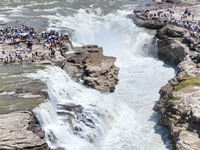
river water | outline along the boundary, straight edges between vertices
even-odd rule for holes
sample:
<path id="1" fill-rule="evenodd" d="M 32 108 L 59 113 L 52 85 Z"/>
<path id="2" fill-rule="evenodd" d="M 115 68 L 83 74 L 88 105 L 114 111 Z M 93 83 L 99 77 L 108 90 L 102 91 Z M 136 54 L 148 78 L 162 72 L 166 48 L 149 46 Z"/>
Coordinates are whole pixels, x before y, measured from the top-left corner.
<path id="1" fill-rule="evenodd" d="M 152 109 L 155 103 L 159 98 L 159 89 L 171 78 L 175 75 L 175 70 L 171 67 L 158 60 L 156 55 L 157 51 L 156 46 L 152 44 L 153 37 L 156 32 L 136 27 L 132 21 L 125 16 L 132 12 L 133 8 L 139 5 L 143 5 L 151 1 L 109 0 L 62 0 L 58 1 L 50 0 L 45 0 L 41 2 L 40 0 L 29 1 L 23 0 L 2 0 L 0 3 L 0 18 L 13 24 L 17 20 L 25 20 L 27 24 L 32 24 L 38 31 L 47 30 L 56 30 L 62 32 L 68 32 L 74 45 L 93 44 L 97 44 L 104 48 L 104 54 L 117 57 L 116 65 L 120 68 L 119 81 L 115 92 L 110 94 L 103 94 L 95 90 L 86 88 L 80 84 L 73 81 L 64 71 L 57 67 L 53 66 L 45 66 L 45 69 L 37 69 L 30 71 L 22 71 L 20 75 L 25 77 L 22 79 L 39 80 L 47 84 L 49 97 L 47 101 L 34 109 L 43 129 L 46 133 L 46 140 L 51 148 L 57 148 L 61 147 L 67 150 L 160 150 L 171 149 L 170 141 L 168 138 L 168 131 L 158 124 L 159 117 Z M 74 107 L 73 110 L 66 109 L 66 106 Z M 5 68 L 4 70 L 0 76 L 5 75 Z M 13 68 L 6 67 L 7 70 L 13 70 Z"/>

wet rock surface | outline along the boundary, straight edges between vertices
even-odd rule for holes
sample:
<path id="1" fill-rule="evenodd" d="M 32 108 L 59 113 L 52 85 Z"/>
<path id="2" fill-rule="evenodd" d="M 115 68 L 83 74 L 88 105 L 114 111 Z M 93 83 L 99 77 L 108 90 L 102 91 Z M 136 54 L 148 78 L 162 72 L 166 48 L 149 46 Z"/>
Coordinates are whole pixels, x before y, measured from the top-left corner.
<path id="1" fill-rule="evenodd" d="M 84 131 L 86 129 L 90 129 L 88 130 L 95 129 L 93 130 L 98 129 L 99 123 L 100 122 L 96 119 L 99 114 L 95 111 L 95 107 L 97 106 L 90 106 L 94 108 L 92 109 L 85 109 L 82 105 L 78 105 L 73 103 L 68 103 L 64 104 L 60 104 L 56 107 L 58 107 L 58 112 L 56 113 L 60 116 L 64 117 L 63 121 L 68 123 L 74 134 L 79 136 L 87 140 L 92 143 L 96 137 L 95 133 L 91 132 L 85 133 L 81 131 Z"/>
<path id="2" fill-rule="evenodd" d="M 89 46 L 84 46 L 75 52 L 75 53 L 68 57 L 66 59 L 63 63 L 61 67 L 74 79 L 77 81 L 81 81 L 82 80 L 84 85 L 98 90 L 102 92 L 113 92 L 115 89 L 115 87 L 118 82 L 118 78 L 119 68 L 114 65 L 115 60 L 117 59 L 114 57 L 108 57 L 103 55 L 103 49 L 97 46 L 87 45 Z"/>
<path id="3" fill-rule="evenodd" d="M 0 149 L 18 149 L 25 150 L 29 149 L 34 150 L 47 150 L 49 149 L 48 145 L 43 138 L 44 138 L 44 133 L 41 129 L 35 118 L 31 112 L 27 111 L 18 111 L 20 112 L 15 112 L 7 114 L 1 114 L 0 117 L 0 123 L 1 121 L 0 128 L 0 133 L 1 131 L 0 138 Z"/>
<path id="4" fill-rule="evenodd" d="M 84 108 L 80 105 L 78 105 L 71 103 L 67 103 L 69 104 L 62 105 L 58 105 L 59 108 L 69 111 L 77 112 L 82 113 Z"/>

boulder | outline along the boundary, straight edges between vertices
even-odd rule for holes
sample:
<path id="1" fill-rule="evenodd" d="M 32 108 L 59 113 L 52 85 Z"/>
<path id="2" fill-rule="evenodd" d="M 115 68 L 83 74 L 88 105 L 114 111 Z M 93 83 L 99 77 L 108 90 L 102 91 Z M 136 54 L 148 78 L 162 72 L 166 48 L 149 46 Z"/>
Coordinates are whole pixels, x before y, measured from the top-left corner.
<path id="1" fill-rule="evenodd" d="M 47 150 L 49 149 L 48 145 L 44 139 L 45 134 L 41 129 L 35 118 L 31 112 L 27 111 L 22 111 L 18 112 L 14 112 L 7 114 L 1 114 L 0 117 L 0 123 L 1 121 L 0 128 L 0 149 L 19 149 L 24 150 L 28 149 L 33 150 Z"/>
<path id="2" fill-rule="evenodd" d="M 81 50 L 79 50 L 75 53 L 67 58 L 62 64 L 61 68 L 63 68 L 71 77 L 77 81 L 83 80 L 83 84 L 87 86 L 98 90 L 102 92 L 113 92 L 115 89 L 115 87 L 118 82 L 118 78 L 119 68 L 114 65 L 115 60 L 116 62 L 116 57 L 107 57 L 103 55 L 103 49 L 96 46 L 88 45 L 90 46 L 83 46 Z"/>

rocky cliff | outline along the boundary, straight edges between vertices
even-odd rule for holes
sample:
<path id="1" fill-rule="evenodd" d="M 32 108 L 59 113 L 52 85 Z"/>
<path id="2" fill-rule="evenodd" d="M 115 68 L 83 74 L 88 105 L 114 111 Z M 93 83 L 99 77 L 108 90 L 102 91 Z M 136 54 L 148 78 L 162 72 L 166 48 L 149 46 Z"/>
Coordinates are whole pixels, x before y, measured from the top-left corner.
<path id="1" fill-rule="evenodd" d="M 136 25 L 150 29 L 156 29 L 158 33 L 154 36 L 157 40 L 158 48 L 158 57 L 165 62 L 171 64 L 176 65 L 178 69 L 178 73 L 173 79 L 169 80 L 168 84 L 164 86 L 160 89 L 160 97 L 159 101 L 155 105 L 153 109 L 161 115 L 160 122 L 169 128 L 172 137 L 173 145 L 173 149 L 180 150 L 198 150 L 200 147 L 200 89 L 200 68 L 199 70 L 200 57 L 199 50 L 200 46 L 200 42 L 190 34 L 189 30 L 179 27 L 172 25 L 165 25 L 161 28 L 155 24 L 151 27 L 149 27 L 151 21 L 143 19 L 137 15 L 133 15 L 132 18 L 136 24 Z"/>
<path id="2" fill-rule="evenodd" d="M 200 73 L 198 61 L 199 57 L 199 54 L 196 49 L 198 45 L 194 46 L 194 44 L 199 42 L 194 38 L 192 37 L 187 29 L 185 29 L 170 25 L 165 27 L 158 31 L 156 36 L 158 39 L 158 53 L 160 58 L 166 60 L 170 61 L 172 63 L 177 65 L 179 71 L 177 75 L 172 79 L 168 83 L 168 84 L 161 88 L 160 93 L 160 98 L 157 104 L 155 105 L 154 110 L 161 114 L 161 123 L 166 126 L 170 129 L 174 144 L 174 149 L 181 150 L 195 150 L 199 149 L 200 145 L 200 140 L 199 136 L 200 132 L 200 102 L 199 104 L 200 96 Z"/>
<path id="3" fill-rule="evenodd" d="M 118 78 L 119 68 L 114 65 L 115 60 L 117 59 L 114 57 L 108 57 L 103 55 L 103 49 L 97 46 L 90 46 L 88 45 L 78 49 L 75 53 L 70 55 L 71 56 L 66 56 L 66 60 L 62 63 L 61 68 L 63 68 L 71 77 L 77 81 L 83 81 L 83 84 L 87 86 L 98 90 L 102 92 L 113 92 L 115 89 L 115 87 L 118 82 Z"/>

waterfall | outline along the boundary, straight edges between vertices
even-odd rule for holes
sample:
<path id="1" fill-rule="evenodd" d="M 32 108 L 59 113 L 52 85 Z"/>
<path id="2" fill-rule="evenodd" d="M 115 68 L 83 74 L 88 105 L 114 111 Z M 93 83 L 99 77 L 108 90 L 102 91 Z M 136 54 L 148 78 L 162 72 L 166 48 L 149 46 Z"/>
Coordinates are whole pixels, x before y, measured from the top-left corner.
<path id="1" fill-rule="evenodd" d="M 144 29 L 136 27 L 130 19 L 126 18 L 127 12 L 120 10 L 102 17 L 100 10 L 97 12 L 88 12 L 81 8 L 77 13 L 72 16 L 63 16 L 58 13 L 56 17 L 51 17 L 49 21 L 49 30 L 54 29 L 59 29 L 66 27 L 73 29 L 73 43 L 84 44 L 97 44 L 103 47 L 105 55 L 109 55 L 117 57 L 116 65 L 120 68 L 119 83 L 115 92 L 111 94 L 103 94 L 95 90 L 87 88 L 80 84 L 75 82 L 60 68 L 53 66 L 46 66 L 46 70 L 40 70 L 36 73 L 27 74 L 27 76 L 41 80 L 47 84 L 49 97 L 47 101 L 37 107 L 34 111 L 42 127 L 46 134 L 46 140 L 51 148 L 63 147 L 68 150 L 133 150 L 156 150 L 165 150 L 170 145 L 167 136 L 163 141 L 161 135 L 166 135 L 167 131 L 157 124 L 159 116 L 154 114 L 152 109 L 155 102 L 159 97 L 158 93 L 161 86 L 167 83 L 168 80 L 175 75 L 174 69 L 165 65 L 156 59 L 156 46 L 152 44 L 154 32 L 148 31 Z"/>
<path id="2" fill-rule="evenodd" d="M 119 114 L 118 110 L 126 110 L 126 114 L 128 109 L 129 113 L 134 115 L 134 111 L 130 109 L 127 105 L 117 100 L 114 100 L 112 96 L 102 94 L 92 89 L 88 89 L 70 79 L 70 77 L 61 69 L 57 67 L 53 66 L 48 66 L 47 69 L 38 71 L 36 74 L 28 74 L 28 76 L 33 78 L 40 79 L 47 84 L 48 88 L 49 99 L 44 103 L 39 105 L 34 111 L 41 124 L 41 125 L 46 133 L 46 139 L 52 148 L 61 147 L 65 147 L 69 149 L 72 147 L 72 149 L 95 149 L 100 146 L 101 141 L 104 135 L 111 127 L 111 122 L 116 121 L 118 117 L 125 114 Z M 133 119 L 132 115 L 129 118 Z M 75 143 L 79 143 L 78 145 Z"/>

